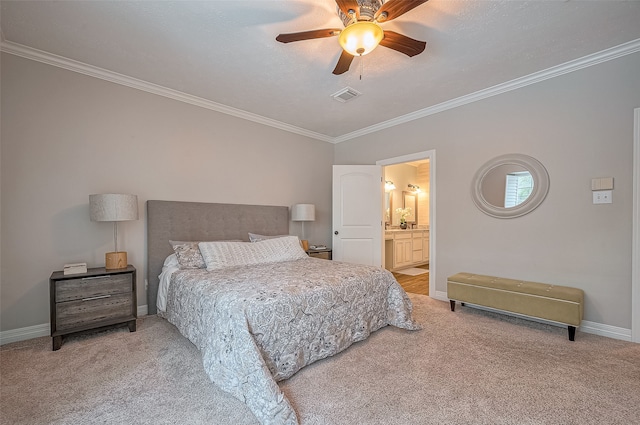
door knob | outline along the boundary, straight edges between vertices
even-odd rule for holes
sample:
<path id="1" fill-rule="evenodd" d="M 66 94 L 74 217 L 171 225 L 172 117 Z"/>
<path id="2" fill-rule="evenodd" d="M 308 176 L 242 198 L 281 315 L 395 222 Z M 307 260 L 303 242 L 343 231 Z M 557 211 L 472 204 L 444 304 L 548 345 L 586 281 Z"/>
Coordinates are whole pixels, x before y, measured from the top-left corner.
<path id="1" fill-rule="evenodd" d="M 340 233 L 338 231 L 334 231 L 334 234 L 337 235 Z"/>

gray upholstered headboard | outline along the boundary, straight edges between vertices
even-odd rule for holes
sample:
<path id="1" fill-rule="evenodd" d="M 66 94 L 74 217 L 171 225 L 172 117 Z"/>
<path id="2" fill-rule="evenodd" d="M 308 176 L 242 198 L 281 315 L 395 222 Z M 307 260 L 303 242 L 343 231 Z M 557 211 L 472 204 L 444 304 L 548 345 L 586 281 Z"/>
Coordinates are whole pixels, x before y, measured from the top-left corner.
<path id="1" fill-rule="evenodd" d="M 156 314 L 156 301 L 159 281 L 158 277 L 162 270 L 163 263 L 167 256 L 174 253 L 168 240 L 191 241 L 238 240 L 248 241 L 248 232 L 267 235 L 289 234 L 289 208 L 284 206 L 265 206 L 167 201 L 149 200 L 147 204 L 147 277 L 148 285 L 147 294 L 148 314 Z"/>

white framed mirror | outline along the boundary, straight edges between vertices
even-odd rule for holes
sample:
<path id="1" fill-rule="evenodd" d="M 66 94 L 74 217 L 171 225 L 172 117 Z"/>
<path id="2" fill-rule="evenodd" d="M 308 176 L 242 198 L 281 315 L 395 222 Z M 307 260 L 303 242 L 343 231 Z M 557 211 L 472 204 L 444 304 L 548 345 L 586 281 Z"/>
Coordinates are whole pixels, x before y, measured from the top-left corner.
<path id="1" fill-rule="evenodd" d="M 418 205 L 417 198 L 417 194 L 413 192 L 403 191 L 403 209 L 409 209 L 409 213 L 406 217 L 406 223 L 417 223 L 417 209 Z"/>
<path id="2" fill-rule="evenodd" d="M 498 218 L 514 218 L 527 214 L 540 205 L 547 195 L 549 187 L 549 176 L 544 166 L 534 158 L 523 154 L 507 154 L 492 159 L 483 165 L 475 174 L 472 182 L 471 193 L 475 205 L 485 214 Z"/>

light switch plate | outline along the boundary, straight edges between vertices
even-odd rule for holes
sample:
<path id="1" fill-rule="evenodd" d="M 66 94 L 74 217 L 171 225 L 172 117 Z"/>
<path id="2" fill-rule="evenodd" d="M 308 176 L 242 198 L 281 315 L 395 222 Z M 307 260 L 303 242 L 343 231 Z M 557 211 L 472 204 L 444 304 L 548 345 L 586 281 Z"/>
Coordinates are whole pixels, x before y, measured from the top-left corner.
<path id="1" fill-rule="evenodd" d="M 611 204 L 612 202 L 612 190 L 602 190 L 598 191 L 593 191 L 593 204 Z"/>

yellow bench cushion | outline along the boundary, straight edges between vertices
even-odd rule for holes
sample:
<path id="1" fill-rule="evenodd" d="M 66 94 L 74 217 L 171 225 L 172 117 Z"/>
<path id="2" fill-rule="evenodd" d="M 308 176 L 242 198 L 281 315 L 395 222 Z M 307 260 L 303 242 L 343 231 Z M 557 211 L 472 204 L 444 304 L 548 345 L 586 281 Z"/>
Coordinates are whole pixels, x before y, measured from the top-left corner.
<path id="1" fill-rule="evenodd" d="M 579 326 L 583 316 L 584 293 L 581 289 L 484 275 L 462 272 L 449 277 L 447 282 L 449 299 L 498 309 L 575 326 Z"/>

